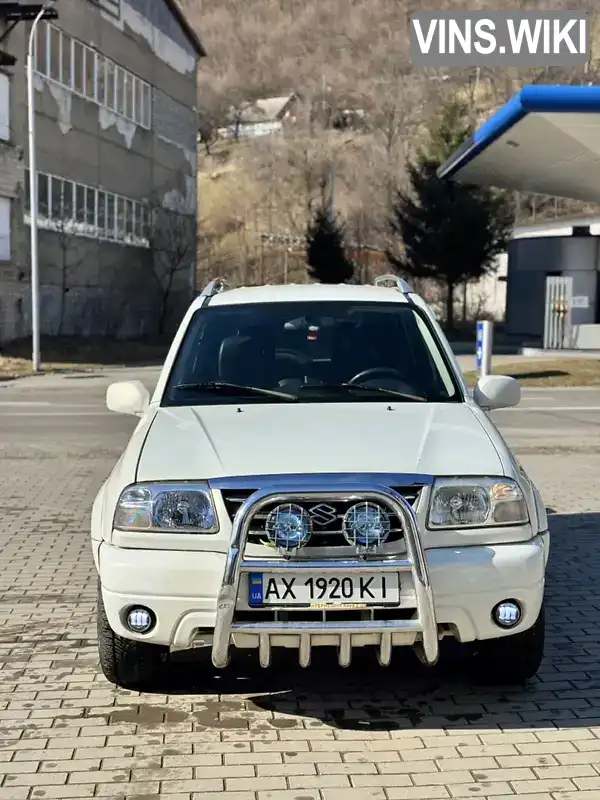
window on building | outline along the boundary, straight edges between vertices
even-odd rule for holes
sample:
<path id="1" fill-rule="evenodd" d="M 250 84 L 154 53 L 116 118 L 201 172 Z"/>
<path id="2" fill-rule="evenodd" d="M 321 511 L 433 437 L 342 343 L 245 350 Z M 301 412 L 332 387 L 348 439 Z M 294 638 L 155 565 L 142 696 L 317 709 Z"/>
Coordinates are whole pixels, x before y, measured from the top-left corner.
<path id="1" fill-rule="evenodd" d="M 86 186 L 79 184 L 76 185 L 75 204 L 75 221 L 79 223 L 84 223 L 86 220 Z"/>
<path id="2" fill-rule="evenodd" d="M 126 103 L 126 88 L 127 76 L 124 70 L 120 67 L 116 67 L 117 81 L 116 112 L 124 116 L 127 116 Z"/>
<path id="3" fill-rule="evenodd" d="M 0 140 L 7 141 L 10 139 L 10 79 L 8 75 L 0 72 Z"/>
<path id="4" fill-rule="evenodd" d="M 137 76 L 112 62 L 82 42 L 71 37 L 50 23 L 41 23 L 36 30 L 35 53 L 35 63 L 37 71 L 86 98 L 120 114 L 147 129 L 151 129 L 151 86 Z"/>
<path id="5" fill-rule="evenodd" d="M 130 241 L 133 239 L 134 231 L 134 201 L 125 198 L 124 205 L 124 214 L 125 236 L 126 240 Z"/>
<path id="6" fill-rule="evenodd" d="M 143 83 L 141 87 L 143 99 L 143 111 L 140 123 L 142 126 L 149 129 L 151 126 L 151 88 L 149 84 Z"/>
<path id="7" fill-rule="evenodd" d="M 42 173 L 38 173 L 37 179 L 38 199 L 38 216 L 45 218 L 49 217 L 49 177 Z"/>
<path id="8" fill-rule="evenodd" d="M 118 240 L 124 240 L 126 232 L 125 198 L 117 195 L 116 202 L 116 216 L 117 226 L 116 235 Z"/>
<path id="9" fill-rule="evenodd" d="M 133 96 L 134 90 L 134 81 L 133 76 L 125 72 L 124 75 L 124 109 L 123 114 L 130 119 L 135 119 L 134 112 L 134 100 Z"/>
<path id="10" fill-rule="evenodd" d="M 84 47 L 79 41 L 73 41 L 73 81 L 72 86 L 75 91 L 81 94 L 84 94 L 84 76 L 85 72 L 84 55 Z"/>
<path id="11" fill-rule="evenodd" d="M 97 102 L 101 105 L 106 105 L 106 61 L 101 54 L 95 53 L 96 67 L 97 97 L 96 95 Z"/>
<path id="12" fill-rule="evenodd" d="M 107 59 L 106 62 L 106 98 L 105 103 L 107 108 L 111 110 L 116 110 L 116 77 L 115 64 Z"/>
<path id="13" fill-rule="evenodd" d="M 51 27 L 49 32 L 50 48 L 50 60 L 49 77 L 58 82 L 61 82 L 61 41 L 62 35 L 60 30 L 54 27 Z"/>
<path id="14" fill-rule="evenodd" d="M 115 239 L 115 195 L 109 193 L 106 198 L 106 235 L 107 239 Z"/>
<path id="15" fill-rule="evenodd" d="M 0 197 L 0 261 L 9 261 L 11 258 L 11 215 L 12 203 L 10 198 Z"/>
<path id="16" fill-rule="evenodd" d="M 61 75 L 60 82 L 69 88 L 72 88 L 72 51 L 74 42 L 69 37 L 62 35 L 60 40 L 61 62 Z"/>
<path id="17" fill-rule="evenodd" d="M 145 235 L 145 231 L 143 223 L 143 219 L 144 209 L 142 203 L 136 203 L 135 210 L 134 232 L 134 236 L 137 241 L 142 240 Z"/>
<path id="18" fill-rule="evenodd" d="M 140 81 L 134 84 L 134 95 L 133 99 L 134 109 L 134 118 L 137 124 L 142 124 L 143 116 L 143 87 Z"/>
<path id="19" fill-rule="evenodd" d="M 35 67 L 38 72 L 44 75 L 48 75 L 49 71 L 48 64 L 48 57 L 47 49 L 49 30 L 49 26 L 43 23 L 38 25 L 36 30 L 35 53 Z"/>
<path id="20" fill-rule="evenodd" d="M 148 243 L 145 236 L 144 217 L 145 208 L 140 202 L 124 196 L 107 193 L 103 190 L 83 184 L 43 173 L 38 173 L 38 220 L 51 230 L 64 230 L 64 224 L 74 222 L 76 227 L 72 229 L 72 234 L 146 247 Z M 25 169 L 25 216 L 31 213 L 29 198 L 29 170 Z"/>
<path id="21" fill-rule="evenodd" d="M 87 228 L 96 230 L 97 227 L 96 218 L 96 201 L 97 191 L 90 187 L 88 187 L 86 197 L 86 214 L 85 221 Z"/>
<path id="22" fill-rule="evenodd" d="M 50 202 L 49 213 L 48 215 L 50 219 L 63 219 L 63 181 L 60 179 L 55 177 L 49 176 L 50 188 Z"/>
<path id="23" fill-rule="evenodd" d="M 103 190 L 98 190 L 97 195 L 97 223 L 98 234 L 100 238 L 104 238 L 106 235 L 106 194 Z"/>
<path id="24" fill-rule="evenodd" d="M 94 51 L 88 48 L 84 48 L 84 93 L 87 98 L 92 100 L 96 100 L 96 55 Z"/>
<path id="25" fill-rule="evenodd" d="M 75 220 L 75 196 L 77 184 L 71 181 L 66 180 L 62 180 L 62 217 L 57 219 L 68 222 Z"/>

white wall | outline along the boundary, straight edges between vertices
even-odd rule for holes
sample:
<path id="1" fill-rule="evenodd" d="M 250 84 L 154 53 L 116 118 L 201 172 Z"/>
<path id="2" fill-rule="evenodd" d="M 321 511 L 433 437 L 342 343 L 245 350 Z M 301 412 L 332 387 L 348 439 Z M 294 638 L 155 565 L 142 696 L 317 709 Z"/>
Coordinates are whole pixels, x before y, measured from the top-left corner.
<path id="1" fill-rule="evenodd" d="M 498 257 L 496 268 L 481 279 L 468 284 L 466 302 L 467 320 L 485 319 L 504 320 L 506 305 L 506 292 L 507 282 L 501 278 L 506 278 L 508 265 L 508 254 L 502 254 Z M 443 290 L 434 282 L 424 281 L 419 284 L 418 290 L 415 281 L 415 287 L 433 308 L 439 319 L 445 317 L 445 302 Z M 455 291 L 455 322 L 463 321 L 464 303 L 464 285 L 459 285 Z"/>
<path id="2" fill-rule="evenodd" d="M 473 318 L 482 314 L 491 316 L 495 321 L 503 321 L 506 307 L 506 280 L 500 280 L 507 277 L 508 259 L 507 254 L 503 254 L 498 257 L 496 270 L 478 281 L 468 285 L 467 290 L 467 312 L 469 317 Z M 462 290 L 458 291 L 462 301 Z"/>

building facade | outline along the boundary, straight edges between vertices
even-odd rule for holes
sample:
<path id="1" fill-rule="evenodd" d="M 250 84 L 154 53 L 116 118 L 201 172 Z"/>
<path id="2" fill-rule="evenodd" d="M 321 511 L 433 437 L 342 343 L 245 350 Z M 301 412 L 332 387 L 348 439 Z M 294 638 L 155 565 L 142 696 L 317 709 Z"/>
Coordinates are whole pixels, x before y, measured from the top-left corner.
<path id="1" fill-rule="evenodd" d="M 196 220 L 197 64 L 205 51 L 174 0 L 59 0 L 57 20 L 39 22 L 35 39 L 35 113 L 41 310 L 40 317 L 42 335 L 109 335 L 127 337 L 151 335 L 177 321 L 195 290 Z M 31 329 L 30 278 L 30 221 L 33 206 L 29 191 L 26 58 L 31 22 L 21 22 L 3 39 L 2 48 L 18 59 L 15 67 L 0 73 L 0 342 L 27 336 Z"/>
<path id="2" fill-rule="evenodd" d="M 235 139 L 254 138 L 284 132 L 286 127 L 295 125 L 298 100 L 296 93 L 292 92 L 284 96 L 261 98 L 251 102 L 243 103 L 238 109 L 231 109 L 229 116 L 231 121 L 227 127 L 219 129 L 218 134 L 221 139 Z"/>
<path id="3" fill-rule="evenodd" d="M 600 282 L 597 277 L 600 267 L 600 217 L 561 219 L 529 226 L 517 226 L 509 243 L 508 258 L 506 330 L 511 335 L 533 345 L 540 345 L 543 339 L 546 308 L 546 284 L 549 277 L 571 277 L 573 286 L 573 295 L 579 299 L 570 312 L 570 321 L 576 334 L 573 346 L 600 349 Z"/>

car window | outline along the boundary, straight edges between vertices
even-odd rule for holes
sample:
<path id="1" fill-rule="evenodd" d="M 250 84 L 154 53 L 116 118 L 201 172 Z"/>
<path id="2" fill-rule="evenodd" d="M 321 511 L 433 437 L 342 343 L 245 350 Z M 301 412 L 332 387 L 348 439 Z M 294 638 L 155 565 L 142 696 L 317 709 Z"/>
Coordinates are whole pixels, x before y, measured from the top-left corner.
<path id="1" fill-rule="evenodd" d="M 439 348 L 436 346 L 433 334 L 423 318 L 419 315 L 415 315 L 415 321 L 423 338 L 428 357 L 432 362 L 433 369 L 437 371 L 444 384 L 446 391 L 451 395 L 453 390 L 453 384 L 451 376 L 445 365 L 443 355 Z"/>
<path id="2" fill-rule="evenodd" d="M 423 312 L 411 304 L 398 303 L 331 301 L 310 301 L 301 303 L 285 303 L 221 305 L 199 309 L 191 321 L 171 372 L 163 398 L 164 405 L 240 402 L 271 402 L 293 398 L 299 402 L 368 402 L 384 400 L 383 391 L 423 402 L 444 402 L 462 399 L 451 369 Z M 277 398 L 266 391 L 287 396 Z M 265 391 L 250 394 L 249 389 Z"/>

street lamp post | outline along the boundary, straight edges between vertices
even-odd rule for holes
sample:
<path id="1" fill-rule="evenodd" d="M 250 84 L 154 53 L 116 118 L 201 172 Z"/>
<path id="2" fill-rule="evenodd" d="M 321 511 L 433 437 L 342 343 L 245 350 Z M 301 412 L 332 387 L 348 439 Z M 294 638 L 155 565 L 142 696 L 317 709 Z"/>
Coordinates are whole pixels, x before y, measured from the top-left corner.
<path id="1" fill-rule="evenodd" d="M 29 35 L 26 68 L 27 74 L 28 126 L 29 161 L 30 183 L 30 225 L 31 247 L 31 296 L 32 318 L 32 366 L 34 374 L 40 371 L 40 307 L 39 284 L 38 237 L 38 186 L 36 160 L 35 131 L 35 107 L 34 62 L 35 34 L 39 23 L 50 9 L 54 6 L 54 2 L 46 2 L 42 7 L 33 21 Z"/>

